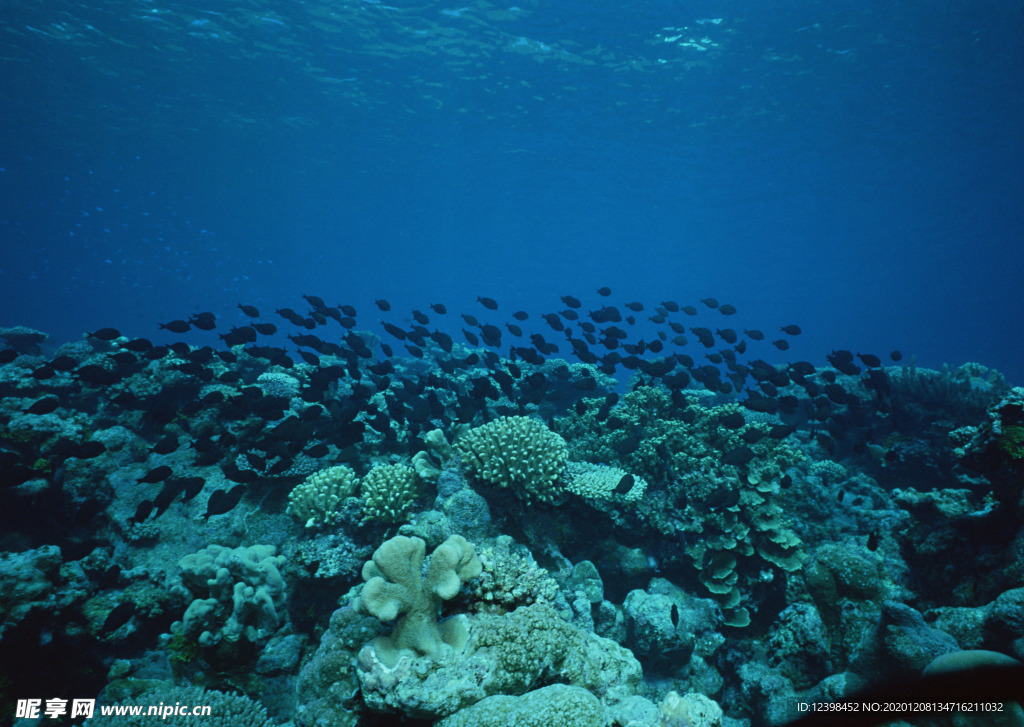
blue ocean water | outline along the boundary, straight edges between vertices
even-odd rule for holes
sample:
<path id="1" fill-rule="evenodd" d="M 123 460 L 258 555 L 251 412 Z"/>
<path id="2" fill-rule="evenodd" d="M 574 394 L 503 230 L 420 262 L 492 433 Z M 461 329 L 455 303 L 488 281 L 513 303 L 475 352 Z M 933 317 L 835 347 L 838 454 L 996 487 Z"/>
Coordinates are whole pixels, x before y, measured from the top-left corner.
<path id="1" fill-rule="evenodd" d="M 731 3 L 713 2 L 410 3 L 403 0 L 49 0 L 0 3 L 0 725 L 113 724 L 113 718 L 33 717 L 33 708 L 68 698 L 110 704 L 215 703 L 211 724 L 365 727 L 390 724 L 483 725 L 489 699 L 546 724 L 762 727 L 877 683 L 918 678 L 922 671 L 1024 660 L 1024 388 L 1020 270 L 1024 269 L 1024 7 L 997 0 Z M 949 692 L 906 691 L 917 704 L 1002 704 L 1001 681 L 971 673 Z M 48 333 L 43 346 L 18 326 Z"/>
<path id="2" fill-rule="evenodd" d="M 1024 262 L 1022 83 L 1024 16 L 1015 2 L 889 3 L 778 2 L 766 7 L 674 2 L 423 6 L 374 2 L 319 3 L 57 2 L 4 5 L 0 146 L 0 305 L 3 324 L 38 327 L 60 342 L 109 324 L 131 335 L 155 335 L 155 324 L 203 310 L 229 313 L 239 301 L 272 309 L 300 303 L 300 292 L 365 307 L 381 296 L 403 311 L 440 301 L 468 311 L 478 295 L 490 295 L 510 309 L 552 310 L 561 295 L 610 286 L 618 299 L 695 301 L 708 295 L 733 302 L 752 327 L 799 323 L 805 332 L 787 355 L 819 363 L 835 347 L 879 353 L 899 349 L 925 367 L 979 361 L 1020 384 L 1024 377 L 1018 333 L 1024 325 L 1018 272 Z"/>

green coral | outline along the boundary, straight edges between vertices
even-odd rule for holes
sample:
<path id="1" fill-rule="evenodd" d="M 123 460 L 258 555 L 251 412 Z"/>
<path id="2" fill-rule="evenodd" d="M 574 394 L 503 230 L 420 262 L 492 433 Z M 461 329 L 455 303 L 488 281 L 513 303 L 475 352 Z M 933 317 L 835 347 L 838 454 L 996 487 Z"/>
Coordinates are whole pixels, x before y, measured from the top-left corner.
<path id="1" fill-rule="evenodd" d="M 511 489 L 527 503 L 534 501 L 551 502 L 559 492 L 557 481 L 567 464 L 567 448 L 565 440 L 559 435 L 551 431 L 539 420 L 521 416 L 504 417 L 468 431 L 457 440 L 455 448 L 468 472 L 478 480 L 492 486 Z"/>
<path id="2" fill-rule="evenodd" d="M 344 499 L 352 495 L 356 488 L 358 481 L 354 471 L 346 466 L 333 466 L 310 475 L 289 493 L 288 513 L 310 528 L 336 523 L 339 516 L 339 507 Z"/>
<path id="3" fill-rule="evenodd" d="M 193 662 L 200 654 L 200 648 L 197 641 L 184 635 L 179 629 L 170 635 L 166 645 L 169 655 L 169 659 L 172 665 L 184 665 Z"/>
<path id="4" fill-rule="evenodd" d="M 1013 459 L 1024 459 L 1024 426 L 1018 425 L 1003 426 L 1002 435 L 997 438 L 997 446 Z"/>
<path id="5" fill-rule="evenodd" d="M 364 505 L 364 511 L 368 520 L 380 520 L 392 523 L 402 522 L 406 519 L 411 506 L 419 493 L 416 471 L 412 467 L 405 465 L 380 465 L 372 469 L 362 480 L 360 490 Z"/>

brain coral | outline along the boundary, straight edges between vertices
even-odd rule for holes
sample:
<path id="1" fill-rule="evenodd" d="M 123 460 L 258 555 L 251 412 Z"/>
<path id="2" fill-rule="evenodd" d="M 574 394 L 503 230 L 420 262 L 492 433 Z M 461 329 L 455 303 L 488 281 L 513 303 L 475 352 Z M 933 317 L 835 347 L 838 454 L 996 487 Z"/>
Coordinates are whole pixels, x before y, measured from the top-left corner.
<path id="1" fill-rule="evenodd" d="M 559 435 L 549 430 L 541 421 L 527 417 L 515 416 L 501 418 L 466 432 L 455 444 L 455 448 L 468 472 L 479 481 L 498 487 L 511 489 L 528 503 L 537 500 L 551 502 L 560 489 L 555 484 L 565 467 L 567 460 L 567 448 L 565 440 Z"/>

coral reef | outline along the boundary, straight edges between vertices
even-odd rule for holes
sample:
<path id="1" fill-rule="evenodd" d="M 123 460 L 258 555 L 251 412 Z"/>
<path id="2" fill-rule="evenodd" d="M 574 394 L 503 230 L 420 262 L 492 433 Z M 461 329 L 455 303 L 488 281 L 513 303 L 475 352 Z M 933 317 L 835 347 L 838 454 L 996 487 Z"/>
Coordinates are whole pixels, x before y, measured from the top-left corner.
<path id="1" fill-rule="evenodd" d="M 371 469 L 360 483 L 360 493 L 364 503 L 364 509 L 367 519 L 395 523 L 405 520 L 412 505 L 419 493 L 416 471 L 411 466 L 400 465 L 379 465 Z"/>
<path id="2" fill-rule="evenodd" d="M 397 621 L 390 635 L 376 638 L 368 647 L 385 666 L 393 667 L 403 655 L 435 655 L 445 645 L 458 649 L 466 640 L 465 625 L 454 617 L 439 624 L 436 619 L 441 602 L 455 597 L 464 582 L 480 574 L 481 566 L 472 545 L 462 537 L 453 535 L 433 551 L 425 574 L 421 574 L 425 553 L 425 541 L 416 537 L 395 536 L 380 546 L 363 568 L 362 575 L 366 583 L 353 607 L 384 621 Z"/>
<path id="3" fill-rule="evenodd" d="M 340 515 L 339 508 L 344 499 L 353 495 L 358 483 L 355 473 L 350 467 L 339 465 L 319 471 L 309 476 L 289 493 L 288 512 L 309 528 L 337 523 Z"/>
<path id="4" fill-rule="evenodd" d="M 564 470 L 567 459 L 567 447 L 564 439 L 547 428 L 542 422 L 527 416 L 504 417 L 466 432 L 455 442 L 455 449 L 467 471 L 477 480 L 493 487 L 508 488 L 527 503 L 534 501 L 552 502 L 559 490 L 555 483 Z"/>
<path id="5" fill-rule="evenodd" d="M 194 554 L 186 556 L 179 562 L 180 593 L 193 599 L 179 622 L 172 625 L 172 632 L 193 640 L 216 661 L 235 663 L 253 658 L 259 648 L 284 622 L 285 586 L 280 570 L 285 558 L 275 555 L 275 546 L 257 545 L 232 549 L 217 545 L 212 545 Z"/>

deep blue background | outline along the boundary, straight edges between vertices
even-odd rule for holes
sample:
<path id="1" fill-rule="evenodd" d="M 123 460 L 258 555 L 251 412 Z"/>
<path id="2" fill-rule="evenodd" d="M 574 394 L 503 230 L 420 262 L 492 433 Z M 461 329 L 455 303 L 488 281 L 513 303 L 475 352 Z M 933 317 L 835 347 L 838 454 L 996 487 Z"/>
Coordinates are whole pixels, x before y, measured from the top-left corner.
<path id="1" fill-rule="evenodd" d="M 692 2 L 550 2 L 418 4 L 399 2 L 181 2 L 122 0 L 90 4 L 50 0 L 45 3 L 4 3 L 0 13 L 0 326 L 26 324 L 66 341 L 101 325 L 155 338 L 155 323 L 208 309 L 237 324 L 236 302 L 301 308 L 300 292 L 357 305 L 366 325 L 378 319 L 371 300 L 386 296 L 398 311 L 445 301 L 450 309 L 478 311 L 476 295 L 495 296 L 504 309 L 560 310 L 559 295 L 574 293 L 597 305 L 596 287 L 611 285 L 614 301 L 716 298 L 736 305 L 738 328 L 800 323 L 805 332 L 781 358 L 822 358 L 833 347 L 884 354 L 897 347 L 927 367 L 978 361 L 1023 384 L 1021 276 L 1024 262 L 1024 22 L 1020 1 L 743 3 Z"/>

